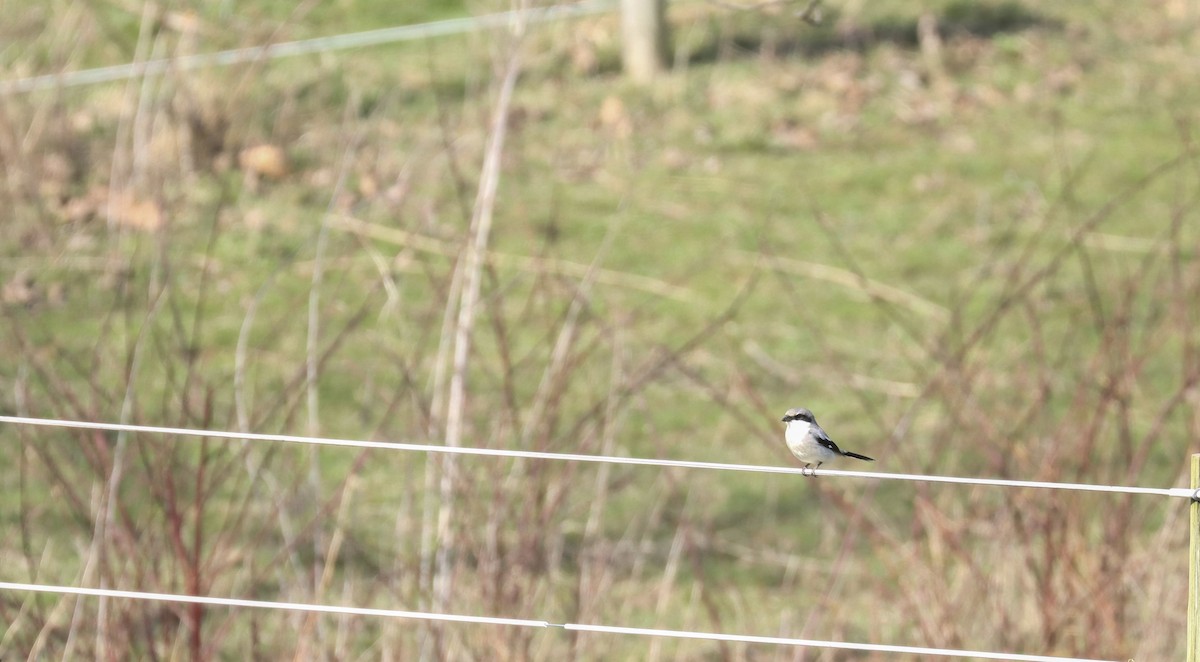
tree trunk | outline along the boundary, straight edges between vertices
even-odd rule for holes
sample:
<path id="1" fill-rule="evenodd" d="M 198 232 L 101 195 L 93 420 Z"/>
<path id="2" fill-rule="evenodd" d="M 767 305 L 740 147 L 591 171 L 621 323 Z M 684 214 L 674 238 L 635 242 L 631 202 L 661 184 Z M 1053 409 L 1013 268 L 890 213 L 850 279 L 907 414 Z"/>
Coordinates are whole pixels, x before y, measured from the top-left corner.
<path id="1" fill-rule="evenodd" d="M 621 0 L 623 65 L 626 73 L 634 82 L 644 84 L 649 82 L 665 67 L 666 41 L 665 0 Z"/>

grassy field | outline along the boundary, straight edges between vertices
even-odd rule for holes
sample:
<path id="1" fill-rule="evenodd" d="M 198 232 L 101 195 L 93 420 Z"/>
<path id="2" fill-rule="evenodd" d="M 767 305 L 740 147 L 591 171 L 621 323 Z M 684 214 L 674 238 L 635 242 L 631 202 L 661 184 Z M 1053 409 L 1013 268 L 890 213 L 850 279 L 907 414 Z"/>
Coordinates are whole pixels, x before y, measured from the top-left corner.
<path id="1" fill-rule="evenodd" d="M 742 12 L 703 2 L 672 5 L 673 69 L 647 89 L 619 77 L 617 17 L 609 15 L 529 28 L 495 171 L 483 166 L 511 41 L 506 32 L 476 34 L 0 98 L 2 381 L 0 411 L 24 415 L 261 432 L 767 464 L 793 464 L 781 442 L 783 410 L 806 405 L 841 445 L 879 459 L 870 469 L 1155 486 L 1179 485 L 1199 434 L 1200 170 L 1192 135 L 1200 120 L 1200 12 L 1177 0 L 1143 3 L 830 3 L 820 27 L 774 9 Z M 1179 660 L 1184 646 L 1186 515 L 1181 501 L 693 471 L 426 456 L 3 426 L 0 579 L 595 623 L 1120 659 Z M 35 597 L 0 593 L 0 657 L 439 659 L 892 659 L 868 654 L 392 621 Z M 0 3 L 3 78 L 460 16 L 502 8 L 483 2 L 182 3 L 160 14 L 131 3 Z M 493 215 L 473 305 L 469 253 L 485 210 Z M 457 324 L 471 331 L 459 368 Z M 476 196 L 498 174 L 494 205 Z"/>

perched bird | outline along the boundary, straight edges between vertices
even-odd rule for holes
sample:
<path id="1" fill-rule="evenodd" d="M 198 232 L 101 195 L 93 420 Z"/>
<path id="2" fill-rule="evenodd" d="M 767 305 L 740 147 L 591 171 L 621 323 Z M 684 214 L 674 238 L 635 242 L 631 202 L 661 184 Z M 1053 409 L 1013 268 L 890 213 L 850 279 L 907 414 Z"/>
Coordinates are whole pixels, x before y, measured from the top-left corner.
<path id="1" fill-rule="evenodd" d="M 800 461 L 805 463 L 805 468 L 817 469 L 824 463 L 841 456 L 845 456 L 867 461 L 874 461 L 874 459 L 860 454 L 841 450 L 819 425 L 810 410 L 803 408 L 792 408 L 787 411 L 782 419 L 786 424 L 785 440 L 788 448 Z"/>

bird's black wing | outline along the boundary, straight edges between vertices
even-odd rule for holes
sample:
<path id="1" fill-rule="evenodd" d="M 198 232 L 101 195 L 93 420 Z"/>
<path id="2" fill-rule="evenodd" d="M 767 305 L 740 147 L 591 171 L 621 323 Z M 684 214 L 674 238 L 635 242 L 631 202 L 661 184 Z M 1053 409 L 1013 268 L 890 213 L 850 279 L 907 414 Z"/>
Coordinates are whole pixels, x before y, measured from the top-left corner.
<path id="1" fill-rule="evenodd" d="M 811 433 L 815 440 L 822 446 L 833 451 L 839 455 L 844 455 L 843 451 L 839 448 L 835 442 L 825 433 L 823 429 L 818 426 L 814 425 L 811 430 Z"/>

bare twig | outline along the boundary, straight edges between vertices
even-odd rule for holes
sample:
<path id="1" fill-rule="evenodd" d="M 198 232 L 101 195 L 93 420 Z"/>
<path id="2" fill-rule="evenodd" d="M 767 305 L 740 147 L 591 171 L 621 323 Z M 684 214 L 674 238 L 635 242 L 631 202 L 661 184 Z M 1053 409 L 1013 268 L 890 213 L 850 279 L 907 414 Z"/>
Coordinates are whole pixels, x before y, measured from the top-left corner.
<path id="1" fill-rule="evenodd" d="M 748 4 L 732 2 L 725 0 L 707 0 L 710 4 L 722 8 L 735 11 L 760 11 L 794 4 L 799 0 L 762 0 Z M 810 25 L 819 25 L 823 19 L 821 8 L 822 0 L 808 0 L 804 7 L 796 11 L 794 15 Z"/>
<path id="2" fill-rule="evenodd" d="M 531 257 L 488 250 L 484 258 L 486 263 L 542 274 L 559 274 L 583 279 L 591 272 L 599 283 L 640 291 L 688 303 L 701 303 L 705 300 L 686 288 L 677 286 L 643 275 L 601 268 L 551 257 Z M 344 215 L 334 219 L 331 223 L 333 227 L 383 241 L 425 252 L 455 258 L 459 253 L 450 243 L 397 228 L 392 228 L 369 223 Z"/>
<path id="3" fill-rule="evenodd" d="M 471 335 L 479 303 L 483 257 L 489 239 L 500 176 L 500 163 L 506 137 L 511 100 L 520 69 L 520 40 L 524 32 L 524 20 L 520 19 L 514 27 L 514 39 L 506 64 L 490 128 L 491 134 L 481 170 L 480 182 L 472 218 L 472 239 L 467 245 L 463 268 L 464 282 L 454 335 L 454 351 L 447 403 L 445 444 L 455 446 L 460 444 L 464 427 L 466 387 L 468 360 L 471 353 Z M 435 560 L 433 580 L 433 611 L 443 611 L 448 601 L 453 570 L 448 556 L 454 545 L 452 522 L 454 514 L 455 457 L 446 457 L 443 461 L 439 490 L 440 507 L 437 524 L 438 551 Z M 441 627 L 435 627 L 435 640 L 440 650 Z"/>

